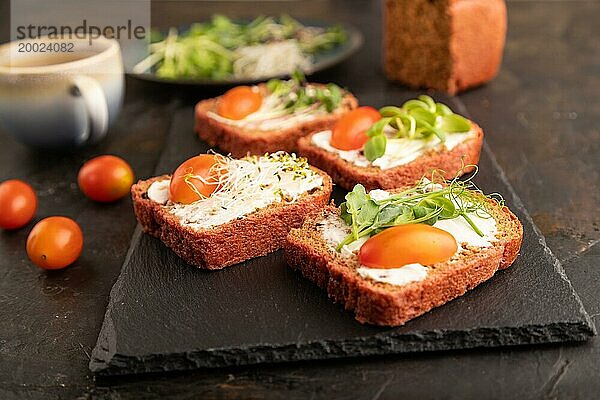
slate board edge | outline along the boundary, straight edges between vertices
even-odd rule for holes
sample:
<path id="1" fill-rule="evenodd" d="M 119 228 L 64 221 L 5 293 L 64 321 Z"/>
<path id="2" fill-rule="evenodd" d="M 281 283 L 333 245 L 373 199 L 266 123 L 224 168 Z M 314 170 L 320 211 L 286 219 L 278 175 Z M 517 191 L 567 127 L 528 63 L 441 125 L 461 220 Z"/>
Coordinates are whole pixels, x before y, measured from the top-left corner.
<path id="1" fill-rule="evenodd" d="M 522 223 L 528 223 L 533 229 L 539 240 L 539 243 L 542 247 L 547 259 L 551 263 L 558 274 L 567 284 L 571 291 L 571 295 L 579 305 L 580 313 L 583 316 L 584 320 L 590 331 L 589 337 L 597 335 L 596 327 L 590 316 L 585 309 L 584 305 L 565 272 L 564 268 L 562 264 L 547 245 L 545 237 L 535 223 L 518 195 L 511 184 L 503 169 L 499 164 L 494 154 L 484 139 L 483 149 L 492 164 L 497 171 L 500 178 L 505 184 L 510 194 L 512 204 L 521 211 L 522 215 L 526 221 L 522 221 Z"/>
<path id="2" fill-rule="evenodd" d="M 217 368 L 258 364 L 332 359 L 408 353 L 468 349 L 483 347 L 501 347 L 566 342 L 580 342 L 589 339 L 592 333 L 589 325 L 580 321 L 514 328 L 479 328 L 469 331 L 432 331 L 417 335 L 411 334 L 351 339 L 342 343 L 333 341 L 317 341 L 305 343 L 290 343 L 283 345 L 261 345 L 242 347 L 234 349 L 214 349 L 171 354 L 156 354 L 145 357 L 131 357 L 117 354 L 109 350 L 110 345 L 106 342 L 110 336 L 106 332 L 99 338 L 99 346 L 95 350 L 90 363 L 90 370 L 98 377 L 114 376 L 158 372 L 179 371 L 204 368 Z M 108 348 L 100 346 L 101 342 L 108 344 Z M 110 322 L 104 326 L 110 331 Z"/>
<path id="3" fill-rule="evenodd" d="M 510 195 L 513 205 L 520 210 L 525 220 L 533 229 L 538 238 L 546 257 L 553 266 L 555 270 L 566 283 L 571 290 L 571 294 L 574 298 L 579 306 L 580 312 L 590 329 L 590 337 L 597 335 L 596 327 L 592 319 L 585 309 L 583 303 L 575 290 L 560 261 L 548 246 L 545 237 L 534 221 L 521 199 L 514 189 L 504 170 L 498 162 L 496 156 L 490 148 L 486 140 L 484 138 L 483 146 L 483 150 L 493 166 L 497 171 L 500 178 L 504 183 Z M 455 95 L 452 100 L 458 111 L 463 115 L 472 120 L 472 118 L 466 106 L 460 98 Z"/>
<path id="4" fill-rule="evenodd" d="M 89 369 L 93 372 L 99 369 L 102 364 L 109 366 L 116 352 L 116 343 L 109 339 L 116 337 L 110 333 L 114 332 L 111 315 L 112 309 L 112 305 L 120 292 L 121 278 L 125 267 L 129 262 L 132 255 L 141 237 L 143 231 L 139 223 L 135 229 L 134 233 L 120 273 L 110 292 L 108 304 L 96 345 L 92 351 L 89 365 Z"/>
<path id="5" fill-rule="evenodd" d="M 96 376 L 113 376 L 204 368 L 210 368 L 290 361 L 331 359 L 335 358 L 404 353 L 423 351 L 433 351 L 548 343 L 572 341 L 585 341 L 597 334 L 595 326 L 568 278 L 561 264 L 547 245 L 545 238 L 532 219 L 520 198 L 516 193 L 487 143 L 484 140 L 483 149 L 509 192 L 512 205 L 520 211 L 527 223 L 531 225 L 536 234 L 547 258 L 561 278 L 565 281 L 571 290 L 571 294 L 579 306 L 583 320 L 566 323 L 557 323 L 541 326 L 534 325 L 520 328 L 479 328 L 469 331 L 428 332 L 418 337 L 422 340 L 430 334 L 438 335 L 436 343 L 418 346 L 419 340 L 413 342 L 407 341 L 412 347 L 398 349 L 393 347 L 404 337 L 418 335 L 400 335 L 395 338 L 388 335 L 387 338 L 392 340 L 390 349 L 376 347 L 365 352 L 367 340 L 354 339 L 343 344 L 323 341 L 302 344 L 296 343 L 276 346 L 258 345 L 235 349 L 215 349 L 163 355 L 159 354 L 146 357 L 131 357 L 116 354 L 116 346 L 109 338 L 114 337 L 111 314 L 112 305 L 119 294 L 121 273 L 110 293 L 110 298 L 96 346 L 93 350 L 89 365 L 91 372 Z M 468 337 L 477 337 L 483 333 L 491 336 L 492 332 L 505 335 L 509 340 L 496 339 L 489 342 L 482 340 L 454 340 L 446 346 L 443 340 L 458 338 L 463 333 Z M 132 237 L 132 241 L 123 265 L 127 265 L 141 237 L 142 231 L 138 224 Z M 360 347 L 351 352 L 343 349 L 347 346 L 357 340 Z M 529 333 L 528 340 L 512 340 L 512 335 Z M 178 366 L 166 366 L 178 359 L 184 362 Z M 534 335 L 534 333 L 555 330 L 559 333 Z M 464 110 L 464 115 L 469 115 L 461 101 L 456 101 L 457 105 Z M 157 167 L 167 155 L 165 150 L 160 158 Z M 339 348 L 339 351 L 332 351 L 333 348 Z M 316 353 L 320 348 L 324 351 Z"/>

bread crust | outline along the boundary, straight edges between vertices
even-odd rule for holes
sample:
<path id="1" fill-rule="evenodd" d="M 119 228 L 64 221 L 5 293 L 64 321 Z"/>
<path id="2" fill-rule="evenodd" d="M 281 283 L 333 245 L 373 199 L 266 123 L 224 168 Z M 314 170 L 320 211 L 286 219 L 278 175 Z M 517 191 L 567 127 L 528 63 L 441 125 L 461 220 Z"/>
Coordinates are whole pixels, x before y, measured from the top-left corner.
<path id="1" fill-rule="evenodd" d="M 472 130 L 476 133 L 475 137 L 455 146 L 451 151 L 431 151 L 420 156 L 407 164 L 384 170 L 377 167 L 359 167 L 341 158 L 336 154 L 314 145 L 311 140 L 314 133 L 299 140 L 298 145 L 300 155 L 307 158 L 310 164 L 314 165 L 328 173 L 335 183 L 350 191 L 358 183 L 362 184 L 367 190 L 378 189 L 391 189 L 411 185 L 434 170 L 444 171 L 444 179 L 452 179 L 460 170 L 464 174 L 474 171 L 474 167 L 463 168 L 465 166 L 478 164 L 484 136 L 482 129 L 476 124 L 471 122 Z"/>
<path id="2" fill-rule="evenodd" d="M 323 186 L 310 193 L 306 193 L 293 203 L 278 203 L 217 227 L 197 230 L 181 225 L 177 217 L 165 210 L 160 204 L 149 199 L 145 193 L 153 182 L 171 178 L 168 174 L 139 181 L 131 187 L 131 191 L 136 218 L 146 232 L 158 238 L 186 262 L 199 268 L 212 270 L 219 269 L 253 258 L 265 255 L 282 247 L 290 229 L 301 226 L 305 218 L 317 215 L 328 202 L 332 191 L 332 182 L 330 177 L 322 171 L 311 167 L 315 171 L 323 178 Z"/>
<path id="3" fill-rule="evenodd" d="M 493 79 L 500 68 L 505 41 L 507 25 L 507 13 L 505 0 L 452 0 L 450 7 L 450 13 L 452 18 L 450 47 L 453 65 L 451 77 L 448 83 L 447 91 L 452 94 L 483 84 Z"/>
<path id="4" fill-rule="evenodd" d="M 313 132 L 330 129 L 342 115 L 358 106 L 358 101 L 351 93 L 346 92 L 341 104 L 336 111 L 286 129 L 269 131 L 256 131 L 225 124 L 212 118 L 207 114 L 209 111 L 216 112 L 221 97 L 214 98 L 201 101 L 195 106 L 195 130 L 198 135 L 211 146 L 215 146 L 237 158 L 249 155 L 260 155 L 278 151 L 295 152 L 297 148 L 297 140 Z"/>
<path id="5" fill-rule="evenodd" d="M 343 304 L 346 310 L 353 311 L 358 322 L 384 326 L 398 326 L 462 295 L 493 276 L 498 270 L 508 268 L 517 257 L 523 237 L 523 228 L 516 216 L 506 207 L 496 206 L 494 217 L 502 228 L 508 231 L 492 246 L 478 250 L 472 250 L 458 262 L 434 264 L 425 280 L 411 283 L 403 286 L 396 286 L 363 278 L 355 271 L 357 265 L 336 254 L 328 248 L 317 228 L 317 223 L 329 213 L 340 214 L 336 207 L 328 207 L 321 216 L 306 220 L 302 228 L 291 230 L 286 241 L 285 254 L 288 264 L 326 291 L 333 301 Z"/>
<path id="6" fill-rule="evenodd" d="M 501 64 L 505 41 L 507 25 L 507 13 L 505 0 L 440 0 L 435 2 L 426 0 L 385 0 L 384 23 L 385 30 L 384 41 L 384 65 L 386 74 L 389 79 L 401 82 L 411 87 L 436 89 L 454 94 L 487 82 L 495 77 Z M 398 25 L 398 21 L 408 20 L 416 24 L 415 28 Z M 415 41 L 416 34 L 419 40 Z"/>

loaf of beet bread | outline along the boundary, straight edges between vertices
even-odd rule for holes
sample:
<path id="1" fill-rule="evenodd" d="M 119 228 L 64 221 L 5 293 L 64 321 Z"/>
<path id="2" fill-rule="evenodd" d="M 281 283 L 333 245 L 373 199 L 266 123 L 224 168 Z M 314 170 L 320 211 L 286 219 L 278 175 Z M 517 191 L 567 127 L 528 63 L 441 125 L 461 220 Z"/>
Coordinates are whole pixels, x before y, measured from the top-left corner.
<path id="1" fill-rule="evenodd" d="M 496 75 L 500 67 L 505 40 L 507 20 L 505 0 L 384 0 L 384 65 L 387 78 L 413 87 L 437 89 L 453 94 L 489 81 Z"/>

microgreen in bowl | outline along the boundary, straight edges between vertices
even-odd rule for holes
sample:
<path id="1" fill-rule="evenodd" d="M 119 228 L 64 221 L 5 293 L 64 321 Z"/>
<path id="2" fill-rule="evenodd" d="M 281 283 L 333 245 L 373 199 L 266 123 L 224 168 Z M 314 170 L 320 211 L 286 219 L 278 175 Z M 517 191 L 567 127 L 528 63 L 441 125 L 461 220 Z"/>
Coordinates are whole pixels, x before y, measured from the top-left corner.
<path id="1" fill-rule="evenodd" d="M 137 64 L 133 69 L 134 73 L 141 74 L 150 72 L 163 79 L 200 79 L 221 80 L 247 78 L 261 79 L 267 76 L 287 75 L 297 67 L 309 64 L 315 54 L 325 52 L 348 41 L 347 32 L 339 25 L 325 27 L 307 26 L 287 15 L 282 15 L 278 17 L 260 16 L 249 22 L 235 21 L 223 15 L 214 15 L 210 21 L 192 24 L 188 29 L 182 32 L 172 26 L 166 35 L 153 30 L 149 56 Z M 286 53 L 283 61 L 279 58 L 274 58 L 291 66 L 289 70 L 281 71 L 281 65 L 268 65 L 272 72 L 261 70 L 257 65 L 257 60 L 268 56 L 273 57 L 281 52 Z"/>

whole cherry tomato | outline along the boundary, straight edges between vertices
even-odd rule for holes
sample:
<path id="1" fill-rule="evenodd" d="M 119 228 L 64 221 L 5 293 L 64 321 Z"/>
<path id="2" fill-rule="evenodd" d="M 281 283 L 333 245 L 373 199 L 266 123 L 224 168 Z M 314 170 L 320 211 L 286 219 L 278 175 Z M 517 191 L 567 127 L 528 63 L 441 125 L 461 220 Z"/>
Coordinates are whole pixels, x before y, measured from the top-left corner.
<path id="1" fill-rule="evenodd" d="M 361 247 L 359 251 L 360 264 L 368 267 L 385 269 L 394 268 L 413 263 L 428 265 L 449 260 L 456 252 L 459 247 L 454 237 L 449 233 L 441 229 L 425 224 L 409 224 L 389 228 L 367 240 Z"/>
<path id="2" fill-rule="evenodd" d="M 256 111 L 262 106 L 262 95 L 256 90 L 247 86 L 238 86 L 226 92 L 221 98 L 218 109 L 218 114 L 228 119 L 239 120 Z"/>
<path id="3" fill-rule="evenodd" d="M 15 179 L 5 181 L 0 184 L 0 227 L 6 229 L 14 229 L 19 228 L 27 224 L 32 219 L 35 214 L 37 206 L 37 197 L 35 192 L 30 185 L 20 180 Z"/>
<path id="4" fill-rule="evenodd" d="M 50 270 L 63 268 L 73 263 L 79 256 L 82 250 L 83 244 L 83 234 L 78 224 L 70 218 L 58 216 L 54 216 L 43 219 L 34 226 L 28 237 L 26 247 L 27 253 L 32 262 L 42 269 Z"/>
<path id="5" fill-rule="evenodd" d="M 169 190 L 169 199 L 174 202 L 188 204 L 209 196 L 218 188 L 219 172 L 212 167 L 218 162 L 216 156 L 209 154 L 203 154 L 198 156 L 190 158 L 180 165 L 172 175 Z"/>
<path id="6" fill-rule="evenodd" d="M 78 174 L 78 184 L 83 193 L 89 198 L 95 201 L 102 202 L 113 202 L 127 195 L 129 192 L 134 180 L 134 173 L 128 163 L 121 158 L 110 155 L 102 155 L 94 158 L 86 162 L 81 168 Z"/>
<path id="7" fill-rule="evenodd" d="M 343 151 L 361 149 L 368 140 L 366 132 L 373 124 L 382 117 L 377 110 L 372 107 L 364 106 L 355 109 L 342 116 L 333 127 L 330 142 L 333 147 Z"/>

